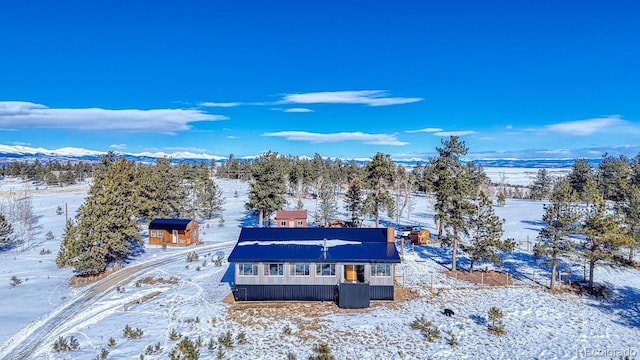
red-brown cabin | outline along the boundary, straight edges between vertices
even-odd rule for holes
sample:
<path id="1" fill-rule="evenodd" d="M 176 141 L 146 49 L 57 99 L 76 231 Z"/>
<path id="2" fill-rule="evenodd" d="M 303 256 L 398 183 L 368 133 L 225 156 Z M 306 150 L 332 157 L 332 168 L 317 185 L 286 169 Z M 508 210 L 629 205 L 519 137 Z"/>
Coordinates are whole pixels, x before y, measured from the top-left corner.
<path id="1" fill-rule="evenodd" d="M 275 221 L 276 219 L 276 227 L 280 227 L 282 228 L 287 227 L 292 228 L 307 227 L 307 210 L 279 210 L 276 214 Z"/>
<path id="2" fill-rule="evenodd" d="M 165 244 L 168 246 L 188 246 L 200 243 L 198 227 L 198 223 L 194 220 L 190 219 L 153 219 L 149 225 L 149 245 L 161 245 Z"/>

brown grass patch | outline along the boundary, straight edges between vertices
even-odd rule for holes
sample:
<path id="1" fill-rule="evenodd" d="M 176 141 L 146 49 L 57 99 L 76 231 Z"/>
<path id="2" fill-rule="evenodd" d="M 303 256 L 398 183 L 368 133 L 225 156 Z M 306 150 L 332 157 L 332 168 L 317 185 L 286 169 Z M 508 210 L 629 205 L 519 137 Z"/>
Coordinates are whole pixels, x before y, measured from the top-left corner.
<path id="1" fill-rule="evenodd" d="M 444 273 L 451 277 L 469 282 L 491 286 L 501 286 L 512 285 L 513 281 L 512 277 L 505 273 L 500 272 L 496 271 L 477 271 L 471 272 L 465 271 L 458 270 L 454 271 L 445 271 Z"/>
<path id="2" fill-rule="evenodd" d="M 137 299 L 126 304 L 124 306 L 125 311 L 132 305 L 139 305 L 161 294 L 163 292 L 159 291 L 156 291 Z"/>
<path id="3" fill-rule="evenodd" d="M 146 284 L 150 285 L 157 284 L 173 284 L 177 283 L 179 279 L 177 277 L 173 276 L 167 279 L 161 278 L 146 277 L 136 281 L 136 285 L 141 284 Z"/>
<path id="4" fill-rule="evenodd" d="M 72 287 L 78 287 L 87 285 L 95 282 L 102 279 L 115 272 L 125 267 L 121 264 L 117 264 L 108 268 L 103 272 L 96 275 L 74 275 L 69 281 L 69 285 Z"/>

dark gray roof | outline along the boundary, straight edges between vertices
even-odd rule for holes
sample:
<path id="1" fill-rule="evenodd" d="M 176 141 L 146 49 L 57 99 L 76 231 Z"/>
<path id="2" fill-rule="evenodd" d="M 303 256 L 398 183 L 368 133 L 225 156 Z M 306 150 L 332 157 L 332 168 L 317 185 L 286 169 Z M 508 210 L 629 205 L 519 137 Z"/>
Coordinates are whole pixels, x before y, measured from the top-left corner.
<path id="1" fill-rule="evenodd" d="M 149 229 L 156 229 L 177 230 L 186 230 L 187 226 L 192 220 L 190 219 L 165 219 L 160 218 L 160 219 L 153 219 L 149 225 Z"/>

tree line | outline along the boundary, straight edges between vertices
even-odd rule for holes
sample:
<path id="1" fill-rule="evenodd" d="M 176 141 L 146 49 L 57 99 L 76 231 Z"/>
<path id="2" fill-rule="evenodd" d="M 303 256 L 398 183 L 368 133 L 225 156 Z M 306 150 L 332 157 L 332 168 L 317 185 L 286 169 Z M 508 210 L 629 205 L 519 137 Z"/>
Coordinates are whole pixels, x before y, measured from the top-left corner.
<path id="1" fill-rule="evenodd" d="M 94 275 L 104 272 L 110 264 L 121 262 L 139 251 L 143 245 L 139 228 L 140 222 L 148 222 L 155 218 L 199 217 L 204 219 L 221 218 L 224 200 L 218 187 L 212 179 L 211 169 L 205 164 L 188 164 L 184 163 L 172 166 L 169 159 L 161 158 L 153 165 L 140 164 L 109 153 L 101 158 L 99 165 L 94 168 L 93 181 L 84 202 L 79 208 L 74 219 L 69 220 L 66 225 L 56 263 L 60 267 L 71 266 L 81 275 Z"/>
<path id="2" fill-rule="evenodd" d="M 256 213 L 259 225 L 270 224 L 271 215 L 285 206 L 287 197 L 298 198 L 297 207 L 302 209 L 302 197 L 315 199 L 315 223 L 320 226 L 326 226 L 337 217 L 339 196 L 348 215 L 348 225 L 357 226 L 365 216 L 373 216 L 378 227 L 382 213 L 397 224 L 414 209 L 412 193 L 421 192 L 432 198 L 438 239 L 452 249 L 452 270 L 456 270 L 458 250 L 466 253 L 471 260 L 470 271 L 478 260 L 500 263 L 500 253 L 514 248 L 514 239 L 502 239 L 504 221 L 494 214 L 493 201 L 500 207 L 509 196 L 505 183 L 492 183 L 478 164 L 462 161 L 469 149 L 458 137 L 452 136 L 436 148 L 437 155 L 412 167 L 396 165 L 387 154 L 377 153 L 362 166 L 355 161 L 325 158 L 318 154 L 311 158 L 285 156 L 269 151 L 250 161 L 236 159 L 232 154 L 223 164 L 174 162 L 166 158 L 157 159 L 155 164 L 136 163 L 111 153 L 104 155 L 98 163 L 87 165 L 81 162 L 65 165 L 64 170 L 53 170 L 62 165 L 40 164 L 3 166 L 3 173 L 42 174 L 38 169 L 47 167 L 52 171 L 68 171 L 81 176 L 91 175 L 93 181 L 87 198 L 76 214 L 67 224 L 57 261 L 59 266 L 71 266 L 84 274 L 100 273 L 110 263 L 120 261 L 133 253 L 141 244 L 138 225 L 157 217 L 197 217 L 208 219 L 221 216 L 224 200 L 219 189 L 213 180 L 213 176 L 248 181 L 250 189 L 245 208 Z M 633 159 L 605 156 L 595 169 L 584 159 L 576 160 L 570 173 L 565 178 L 553 178 L 545 168 L 539 170 L 535 179 L 527 191 L 530 198 L 551 201 L 545 207 L 545 226 L 539 237 L 538 255 L 548 257 L 554 270 L 559 257 L 579 235 L 591 246 L 593 265 L 602 260 L 616 258 L 620 246 L 628 246 L 630 260 L 640 234 L 638 207 L 640 176 L 640 154 Z M 608 226 L 615 220 L 619 223 L 616 234 L 588 233 L 586 229 Z M 581 210 L 581 217 L 574 219 L 565 209 Z M 563 186 L 571 188 L 571 196 L 561 193 Z M 0 220 L 0 235 L 8 232 Z M 548 249 L 543 246 L 551 242 Z"/>

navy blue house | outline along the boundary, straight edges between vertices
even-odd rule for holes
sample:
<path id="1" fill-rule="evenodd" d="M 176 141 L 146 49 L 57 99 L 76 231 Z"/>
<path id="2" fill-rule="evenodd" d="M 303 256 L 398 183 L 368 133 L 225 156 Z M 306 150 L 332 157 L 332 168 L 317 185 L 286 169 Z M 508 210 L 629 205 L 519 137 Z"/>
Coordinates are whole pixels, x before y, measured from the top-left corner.
<path id="1" fill-rule="evenodd" d="M 342 308 L 362 308 L 370 306 L 370 300 L 394 300 L 394 288 L 395 264 L 400 263 L 400 258 L 394 242 L 394 228 L 259 228 L 247 227 L 242 229 L 237 243 L 228 258 L 234 272 L 232 290 L 236 301 L 279 301 L 286 300 L 309 301 L 335 301 Z"/>

